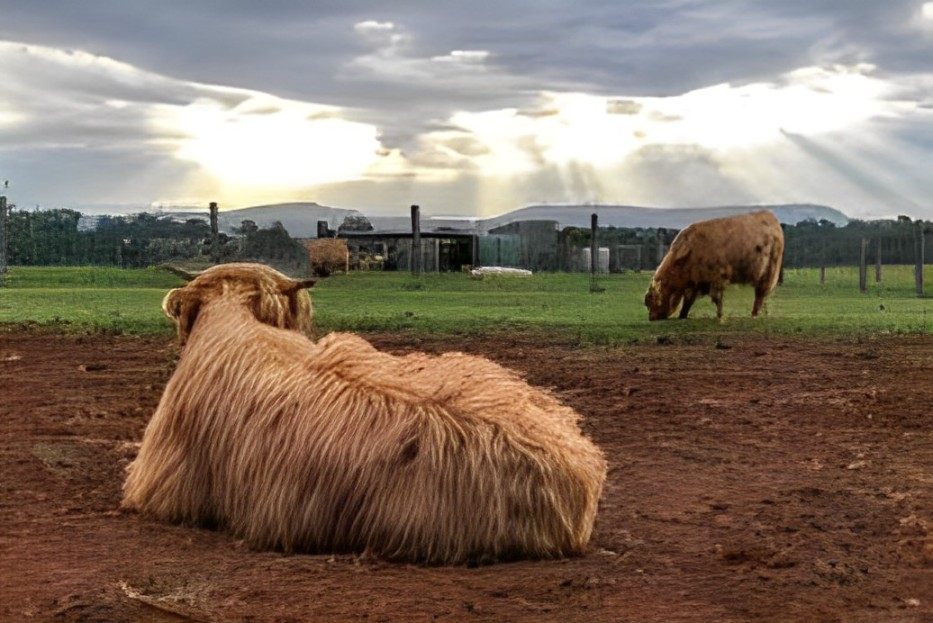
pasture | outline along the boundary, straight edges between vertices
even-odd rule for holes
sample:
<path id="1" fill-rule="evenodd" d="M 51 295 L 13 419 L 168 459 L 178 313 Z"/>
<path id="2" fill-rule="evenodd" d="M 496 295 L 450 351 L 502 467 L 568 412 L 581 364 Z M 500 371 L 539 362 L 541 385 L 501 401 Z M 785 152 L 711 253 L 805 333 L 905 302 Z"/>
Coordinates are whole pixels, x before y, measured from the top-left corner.
<path id="1" fill-rule="evenodd" d="M 708 299 L 698 299 L 689 320 L 649 323 L 642 300 L 651 273 L 599 276 L 600 293 L 591 293 L 589 275 L 560 274 L 475 281 L 464 275 L 351 274 L 322 281 L 312 290 L 317 331 L 354 330 L 390 353 L 459 351 L 486 356 L 517 371 L 582 414 L 584 430 L 607 454 L 609 474 L 588 554 L 577 558 L 468 567 L 432 567 L 392 564 L 365 556 L 293 555 L 255 551 L 223 532 L 157 523 L 118 510 L 124 468 L 131 459 L 177 358 L 170 324 L 158 309 L 163 294 L 181 281 L 162 271 L 13 268 L 0 298 L 0 620 L 123 621 L 355 621 L 921 621 L 933 618 L 933 483 L 929 469 L 933 461 L 933 298 L 916 298 L 910 267 L 885 267 L 884 280 L 860 294 L 854 269 L 829 269 L 821 286 L 816 270 L 791 271 L 768 300 L 764 317 L 750 319 L 752 295 L 748 287 L 727 290 L 723 324 Z"/>
<path id="2" fill-rule="evenodd" d="M 596 282 L 599 292 L 590 292 L 590 275 L 577 273 L 538 274 L 532 277 L 488 277 L 477 281 L 464 274 L 425 274 L 417 279 L 406 273 L 355 272 L 322 280 L 312 289 L 317 332 L 346 331 L 385 331 L 453 335 L 481 335 L 499 331 L 541 333 L 585 344 L 620 345 L 669 337 L 693 340 L 740 334 L 808 335 L 833 338 L 888 334 L 923 334 L 933 332 L 933 294 L 919 299 L 914 292 L 912 266 L 885 266 L 883 282 L 870 281 L 867 293 L 858 292 L 858 271 L 852 268 L 828 268 L 822 285 L 816 269 L 788 270 L 784 282 L 766 299 L 766 320 L 749 318 L 754 295 L 748 286 L 731 286 L 725 296 L 724 324 L 716 322 L 715 309 L 707 296 L 699 298 L 691 313 L 691 322 L 648 322 L 643 300 L 651 272 L 599 275 Z M 183 283 L 180 278 L 158 269 L 132 270 L 87 268 L 14 268 L 7 278 L 9 287 L 0 288 L 0 326 L 44 327 L 58 331 L 86 333 L 157 334 L 172 330 L 170 323 L 161 313 L 160 302 L 166 291 Z"/>

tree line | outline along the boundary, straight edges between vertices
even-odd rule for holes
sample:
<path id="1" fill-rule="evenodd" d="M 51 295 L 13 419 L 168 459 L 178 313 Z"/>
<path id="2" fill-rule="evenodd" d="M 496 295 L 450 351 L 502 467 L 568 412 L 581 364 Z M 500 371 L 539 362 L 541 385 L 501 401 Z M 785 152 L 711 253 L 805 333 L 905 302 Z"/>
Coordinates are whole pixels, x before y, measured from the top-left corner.
<path id="1" fill-rule="evenodd" d="M 785 235 L 784 267 L 801 268 L 828 266 L 851 266 L 858 265 L 862 240 L 868 240 L 870 257 L 874 260 L 879 250 L 884 264 L 910 265 L 915 263 L 918 236 L 933 236 L 933 221 L 913 221 L 907 217 L 900 217 L 896 220 L 851 220 L 844 226 L 837 226 L 832 221 L 808 219 L 793 225 L 781 225 Z M 678 233 L 677 229 L 653 228 L 623 228 L 610 227 L 598 229 L 598 246 L 611 248 L 624 245 L 641 247 L 644 267 L 655 266 Z M 566 243 L 578 248 L 588 248 L 591 241 L 591 231 L 586 228 L 567 228 L 561 232 L 561 237 Z"/>
<path id="2" fill-rule="evenodd" d="M 853 220 L 843 227 L 839 227 L 826 220 L 816 221 L 811 219 L 790 227 L 784 227 L 785 237 L 784 265 L 793 268 L 852 265 L 858 265 L 861 241 L 869 241 L 870 255 L 873 261 L 880 251 L 882 263 L 889 264 L 909 265 L 915 263 L 918 237 L 933 234 L 933 221 L 913 221 L 908 217 L 900 217 L 896 220 L 885 220 L 869 221 Z"/>
<path id="3" fill-rule="evenodd" d="M 171 261 L 238 261 L 251 260 L 298 265 L 308 260 L 305 248 L 291 237 L 280 222 L 264 229 L 245 219 L 231 236 L 220 234 L 214 246 L 208 220 L 196 218 L 181 221 L 168 215 L 144 213 L 121 216 L 100 216 L 93 227 L 81 227 L 82 213 L 70 209 L 34 210 L 9 210 L 7 222 L 8 264 L 13 265 L 93 265 L 141 268 Z M 884 264 L 913 264 L 916 260 L 917 236 L 933 234 L 933 222 L 912 221 L 907 216 L 894 220 L 863 221 L 853 220 L 843 227 L 826 220 L 806 220 L 794 225 L 785 225 L 785 267 L 796 268 L 858 264 L 861 240 L 869 239 L 872 262 L 879 250 Z M 678 231 L 671 228 L 599 228 L 598 241 L 600 247 L 640 246 L 645 269 L 656 265 Z M 552 243 L 583 248 L 590 246 L 591 230 L 584 228 L 565 228 Z"/>
<path id="4" fill-rule="evenodd" d="M 220 233 L 215 247 L 207 220 L 195 218 L 180 221 L 170 216 L 145 213 L 121 216 L 99 216 L 94 227 L 81 227 L 82 213 L 69 209 L 47 210 L 10 210 L 7 220 L 7 251 L 9 265 L 37 266 L 52 265 L 86 265 L 142 268 L 171 261 L 232 261 L 259 260 L 282 264 L 306 262 L 306 252 L 300 244 L 291 238 L 280 222 L 268 228 L 259 228 L 254 221 L 245 220 L 232 236 Z"/>

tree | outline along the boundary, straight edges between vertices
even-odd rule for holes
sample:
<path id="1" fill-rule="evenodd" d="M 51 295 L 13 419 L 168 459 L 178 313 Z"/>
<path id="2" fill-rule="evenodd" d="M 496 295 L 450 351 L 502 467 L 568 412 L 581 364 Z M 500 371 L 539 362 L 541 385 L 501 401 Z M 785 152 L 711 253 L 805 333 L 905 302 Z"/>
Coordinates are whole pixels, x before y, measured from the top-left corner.
<path id="1" fill-rule="evenodd" d="M 363 215 L 347 215 L 337 231 L 367 232 L 375 230 L 370 221 Z"/>

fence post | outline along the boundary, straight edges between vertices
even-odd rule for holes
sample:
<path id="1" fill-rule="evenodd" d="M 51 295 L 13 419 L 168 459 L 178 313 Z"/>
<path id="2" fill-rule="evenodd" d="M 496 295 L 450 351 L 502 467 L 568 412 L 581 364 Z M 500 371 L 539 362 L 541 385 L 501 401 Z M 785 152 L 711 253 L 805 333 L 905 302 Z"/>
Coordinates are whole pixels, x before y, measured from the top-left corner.
<path id="1" fill-rule="evenodd" d="M 421 270 L 421 246 L 420 223 L 420 207 L 417 205 L 411 205 L 411 212 L 412 240 L 411 265 L 412 274 L 416 277 L 420 276 Z"/>
<path id="2" fill-rule="evenodd" d="M 917 235 L 915 239 L 915 285 L 917 296 L 922 298 L 924 290 L 923 278 L 924 260 L 924 247 L 925 239 L 922 220 L 917 224 Z"/>
<path id="3" fill-rule="evenodd" d="M 862 237 L 860 249 L 859 270 L 859 288 L 861 292 L 867 292 L 867 267 L 866 263 L 867 259 L 867 252 L 868 240 Z"/>
<path id="4" fill-rule="evenodd" d="M 0 275 L 6 274 L 7 268 L 7 258 L 6 254 L 7 250 L 7 220 L 6 199 L 6 195 L 0 195 Z"/>
<path id="5" fill-rule="evenodd" d="M 594 212 L 591 216 L 591 244 L 590 267 L 590 273 L 595 280 L 595 276 L 598 271 L 598 216 Z"/>
<path id="6" fill-rule="evenodd" d="M 882 283 L 882 240 L 880 236 L 877 240 L 876 255 L 875 275 L 875 279 L 876 283 Z"/>
<path id="7" fill-rule="evenodd" d="M 211 238 L 211 259 L 213 263 L 219 263 L 219 236 L 218 213 L 218 204 L 215 202 L 210 202 L 209 206 Z"/>
<path id="8" fill-rule="evenodd" d="M 596 213 L 591 214 L 591 245 L 590 266 L 591 276 L 590 291 L 595 293 L 604 291 L 604 288 L 600 287 L 597 282 L 597 276 L 599 264 L 598 224 L 598 217 Z"/>
<path id="9" fill-rule="evenodd" d="M 7 199 L 5 195 L 0 195 L 0 286 L 4 285 L 4 276 L 8 270 L 8 218 Z"/>

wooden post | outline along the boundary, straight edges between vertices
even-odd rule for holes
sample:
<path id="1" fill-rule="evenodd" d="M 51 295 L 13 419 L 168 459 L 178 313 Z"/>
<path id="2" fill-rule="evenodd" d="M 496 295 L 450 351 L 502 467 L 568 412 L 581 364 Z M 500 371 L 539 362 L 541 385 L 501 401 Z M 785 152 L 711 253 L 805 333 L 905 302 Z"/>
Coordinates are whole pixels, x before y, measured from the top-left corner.
<path id="1" fill-rule="evenodd" d="M 472 247 L 471 252 L 471 268 L 477 268 L 479 264 L 479 236 L 474 234 L 471 238 Z"/>
<path id="2" fill-rule="evenodd" d="M 591 216 L 591 246 L 590 269 L 592 278 L 595 279 L 598 268 L 598 216 L 594 212 Z"/>
<path id="3" fill-rule="evenodd" d="M 859 288 L 861 292 L 867 292 L 867 264 L 866 266 L 868 240 L 864 238 L 861 241 L 860 249 L 859 268 Z"/>
<path id="4" fill-rule="evenodd" d="M 411 265 L 411 269 L 413 276 L 419 277 L 421 273 L 421 246 L 420 223 L 420 207 L 417 205 L 411 205 L 411 212 L 412 240 Z"/>
<path id="5" fill-rule="evenodd" d="M 604 288 L 600 287 L 597 282 L 597 277 L 599 262 L 598 227 L 598 216 L 594 212 L 591 217 L 591 277 L 590 292 L 595 293 L 600 293 L 604 291 Z"/>
<path id="6" fill-rule="evenodd" d="M 877 240 L 876 255 L 875 275 L 875 279 L 876 283 L 882 283 L 882 240 L 880 236 Z"/>
<path id="7" fill-rule="evenodd" d="M 5 195 L 0 195 L 0 285 L 4 285 L 3 282 L 4 276 L 8 271 L 8 214 L 7 199 Z"/>
<path id="8" fill-rule="evenodd" d="M 825 262 L 821 262 L 819 270 L 820 286 L 825 285 L 825 275 L 826 271 Z"/>
<path id="9" fill-rule="evenodd" d="M 915 285 L 917 296 L 922 298 L 924 290 L 923 275 L 924 263 L 925 239 L 922 222 L 918 222 L 917 229 L 917 235 L 915 241 Z"/>
<path id="10" fill-rule="evenodd" d="M 210 202 L 209 206 L 210 218 L 211 240 L 211 259 L 213 263 L 219 263 L 219 236 L 218 213 L 218 204 L 215 202 Z"/>

